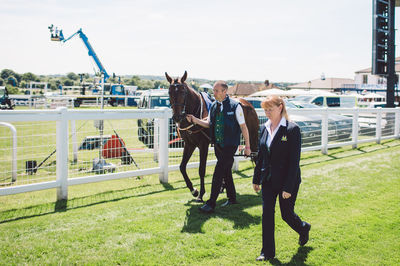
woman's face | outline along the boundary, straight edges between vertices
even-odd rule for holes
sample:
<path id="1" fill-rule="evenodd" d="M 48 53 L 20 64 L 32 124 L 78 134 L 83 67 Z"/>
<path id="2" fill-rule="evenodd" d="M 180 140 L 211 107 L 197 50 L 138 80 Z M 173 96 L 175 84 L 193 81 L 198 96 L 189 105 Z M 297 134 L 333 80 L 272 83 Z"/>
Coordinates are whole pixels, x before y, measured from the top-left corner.
<path id="1" fill-rule="evenodd" d="M 282 104 L 277 105 L 273 105 L 268 107 L 264 109 L 265 113 L 268 118 L 269 119 L 274 121 L 279 120 L 281 119 L 282 105 Z"/>

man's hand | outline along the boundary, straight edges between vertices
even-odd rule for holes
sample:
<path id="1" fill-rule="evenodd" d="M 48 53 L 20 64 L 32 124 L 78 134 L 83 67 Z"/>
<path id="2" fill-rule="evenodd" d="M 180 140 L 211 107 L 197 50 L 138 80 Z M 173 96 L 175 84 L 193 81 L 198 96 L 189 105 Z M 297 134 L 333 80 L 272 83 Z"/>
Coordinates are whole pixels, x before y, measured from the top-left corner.
<path id="1" fill-rule="evenodd" d="M 251 155 L 251 151 L 250 147 L 245 147 L 244 153 L 246 156 L 250 156 Z"/>
<path id="2" fill-rule="evenodd" d="M 257 191 L 257 193 L 261 190 L 260 185 L 256 184 L 253 184 L 253 188 L 256 193 Z"/>
<path id="3" fill-rule="evenodd" d="M 191 123 L 193 123 L 193 115 L 189 114 L 187 114 L 186 117 L 187 121 Z"/>
<path id="4" fill-rule="evenodd" d="M 283 199 L 287 199 L 291 197 L 291 193 L 290 193 L 283 191 L 282 193 L 282 197 Z"/>

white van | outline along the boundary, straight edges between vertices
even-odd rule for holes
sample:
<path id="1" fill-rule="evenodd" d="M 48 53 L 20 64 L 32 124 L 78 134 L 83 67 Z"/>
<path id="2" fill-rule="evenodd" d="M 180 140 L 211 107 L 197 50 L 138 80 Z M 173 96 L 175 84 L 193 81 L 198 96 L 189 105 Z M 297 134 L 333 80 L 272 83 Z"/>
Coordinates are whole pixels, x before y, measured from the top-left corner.
<path id="1" fill-rule="evenodd" d="M 346 95 L 328 96 L 309 95 L 305 96 L 298 96 L 290 100 L 293 104 L 300 103 L 309 103 L 317 105 L 323 107 L 334 107 L 349 108 L 356 107 L 357 105 L 357 97 L 352 95 Z"/>

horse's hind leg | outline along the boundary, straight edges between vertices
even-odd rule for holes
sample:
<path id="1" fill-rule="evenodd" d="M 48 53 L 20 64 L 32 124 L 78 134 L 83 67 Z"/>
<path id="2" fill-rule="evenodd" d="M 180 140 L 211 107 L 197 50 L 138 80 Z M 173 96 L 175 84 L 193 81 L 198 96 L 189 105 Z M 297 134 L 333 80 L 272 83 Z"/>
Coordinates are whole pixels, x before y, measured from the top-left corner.
<path id="1" fill-rule="evenodd" d="M 200 153 L 200 165 L 199 169 L 200 183 L 201 187 L 200 188 L 200 194 L 198 198 L 198 201 L 203 201 L 203 196 L 205 193 L 205 175 L 206 167 L 208 152 L 208 143 L 204 143 L 199 147 Z"/>
<path id="2" fill-rule="evenodd" d="M 194 190 L 192 183 L 189 178 L 186 171 L 186 167 L 188 162 L 194 151 L 196 147 L 185 143 L 182 160 L 180 164 L 180 168 L 181 174 L 182 174 L 185 181 L 186 185 L 189 189 L 194 197 L 196 197 L 198 196 L 198 192 L 195 188 Z"/>

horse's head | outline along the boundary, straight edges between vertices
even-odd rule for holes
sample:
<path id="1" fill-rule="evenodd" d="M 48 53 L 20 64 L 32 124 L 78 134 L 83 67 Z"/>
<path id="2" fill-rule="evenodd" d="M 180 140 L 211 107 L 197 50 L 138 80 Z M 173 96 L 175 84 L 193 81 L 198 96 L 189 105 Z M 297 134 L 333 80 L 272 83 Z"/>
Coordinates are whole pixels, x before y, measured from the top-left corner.
<path id="1" fill-rule="evenodd" d="M 186 98 L 188 93 L 188 89 L 187 85 L 185 81 L 187 77 L 187 73 L 186 70 L 184 74 L 181 78 L 173 79 L 165 72 L 166 77 L 169 83 L 170 83 L 169 90 L 169 94 L 171 106 L 173 113 L 173 117 L 174 122 L 179 123 L 186 117 Z"/>

